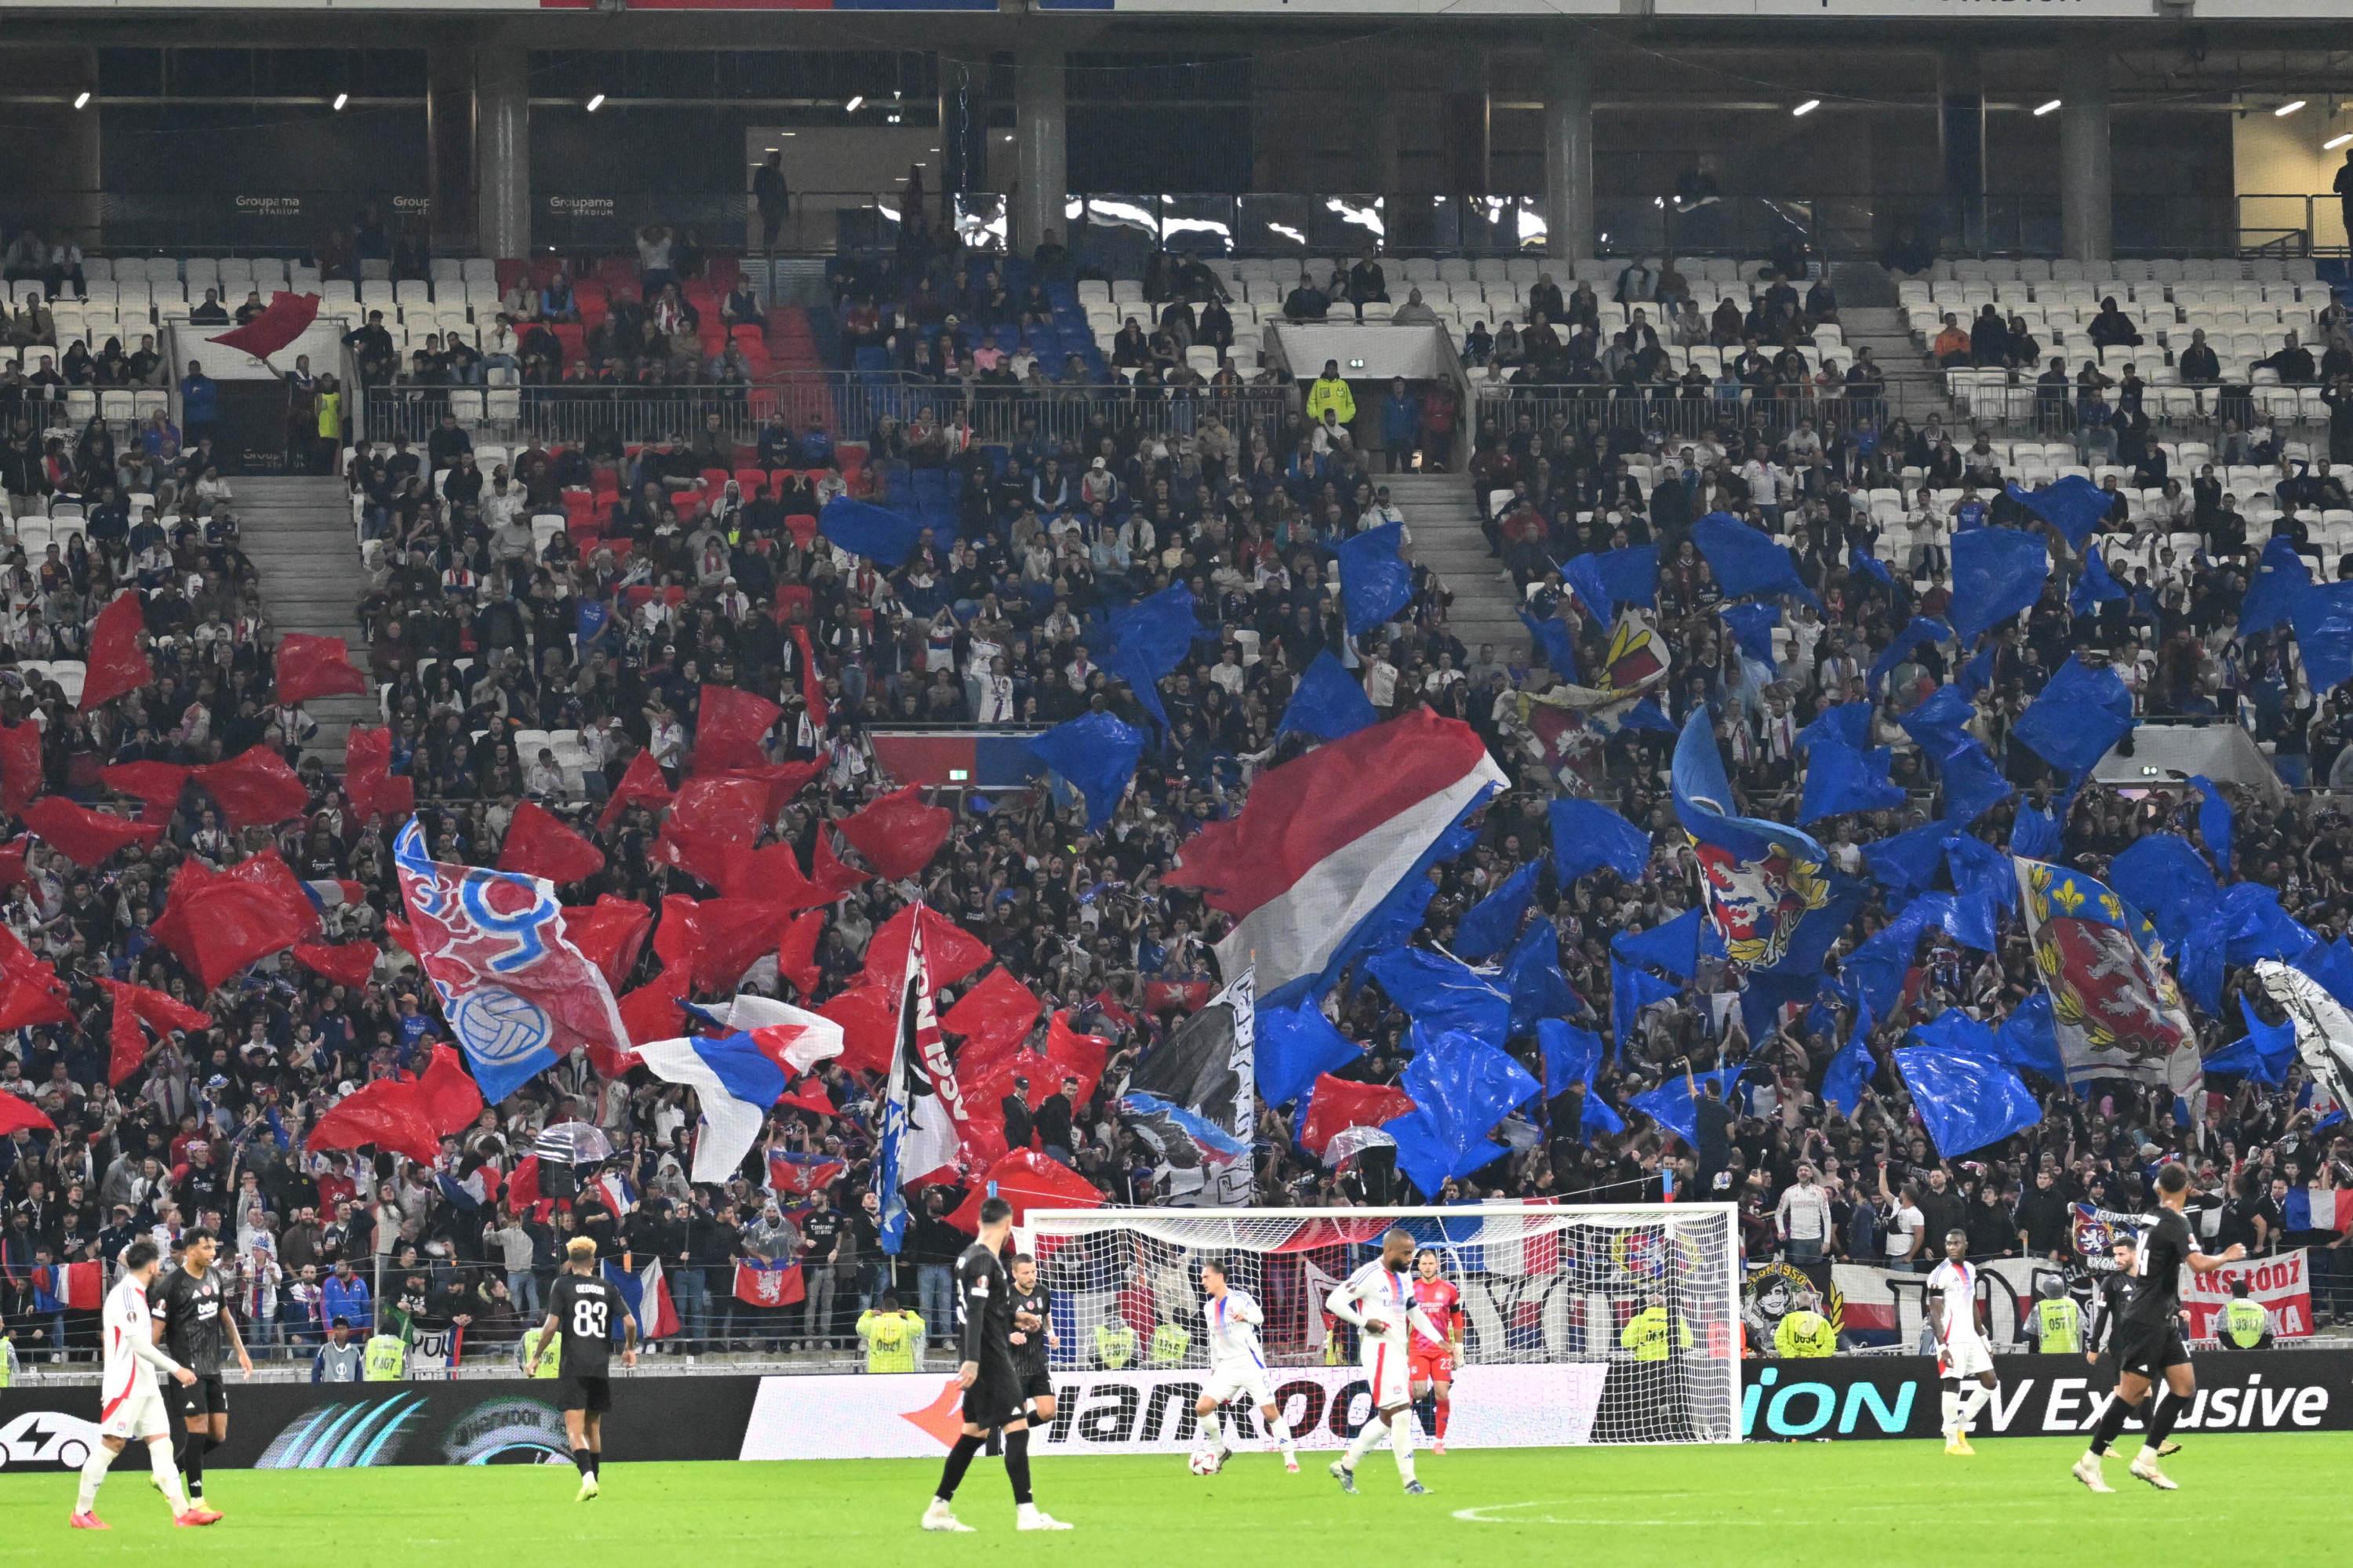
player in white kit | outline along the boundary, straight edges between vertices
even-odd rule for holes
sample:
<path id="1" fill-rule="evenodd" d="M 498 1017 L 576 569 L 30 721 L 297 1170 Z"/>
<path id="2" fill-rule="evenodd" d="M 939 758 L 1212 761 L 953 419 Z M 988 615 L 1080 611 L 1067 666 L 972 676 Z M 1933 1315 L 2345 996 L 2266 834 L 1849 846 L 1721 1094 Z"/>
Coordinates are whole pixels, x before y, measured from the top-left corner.
<path id="1" fill-rule="evenodd" d="M 1424 1495 L 1428 1490 L 1416 1479 L 1413 1457 L 1414 1421 L 1406 1414 L 1409 1402 L 1409 1327 L 1417 1330 L 1431 1341 L 1443 1340 L 1444 1335 L 1417 1301 L 1408 1272 L 1416 1247 L 1412 1236 L 1402 1229 L 1387 1232 L 1380 1258 L 1359 1268 L 1326 1299 L 1329 1311 L 1360 1329 L 1360 1361 L 1366 1373 L 1375 1411 L 1329 1471 L 1349 1494 L 1356 1491 L 1354 1478 L 1358 1460 L 1385 1436 L 1389 1439 L 1407 1495 Z"/>
<path id="2" fill-rule="evenodd" d="M 1286 1472 L 1296 1474 L 1299 1468 L 1293 1437 L 1275 1398 L 1258 1334 L 1264 1317 L 1258 1304 L 1245 1292 L 1230 1287 L 1222 1263 L 1211 1258 L 1201 1265 L 1201 1285 L 1207 1299 L 1203 1308 L 1209 1349 L 1209 1377 L 1197 1406 L 1204 1448 L 1220 1467 L 1231 1446 L 1219 1414 L 1221 1408 L 1245 1393 L 1281 1447 Z"/>
<path id="3" fill-rule="evenodd" d="M 105 1298 L 102 1313 L 103 1359 L 100 1418 L 101 1439 L 82 1467 L 71 1528 L 85 1530 L 111 1529 L 93 1513 L 96 1495 L 110 1467 L 133 1436 L 147 1443 L 156 1485 L 171 1507 L 176 1525 L 206 1525 L 220 1516 L 192 1510 L 185 1499 L 172 1451 L 171 1420 L 157 1377 L 159 1371 L 184 1385 L 194 1383 L 195 1374 L 169 1357 L 157 1346 L 146 1293 L 157 1272 L 160 1255 L 154 1242 L 140 1239 L 126 1248 L 122 1255 L 125 1274 Z"/>
<path id="4" fill-rule="evenodd" d="M 1956 1228 L 1945 1236 L 1945 1257 L 1927 1279 L 1927 1299 L 1932 1324 L 1937 1335 L 1938 1376 L 1941 1382 L 1943 1425 L 1947 1455 L 1967 1456 L 1974 1453 L 1967 1438 L 1969 1426 L 1998 1388 L 1990 1348 L 1978 1322 L 1976 1297 L 1978 1271 L 1965 1260 L 1968 1243 L 1966 1233 Z"/>

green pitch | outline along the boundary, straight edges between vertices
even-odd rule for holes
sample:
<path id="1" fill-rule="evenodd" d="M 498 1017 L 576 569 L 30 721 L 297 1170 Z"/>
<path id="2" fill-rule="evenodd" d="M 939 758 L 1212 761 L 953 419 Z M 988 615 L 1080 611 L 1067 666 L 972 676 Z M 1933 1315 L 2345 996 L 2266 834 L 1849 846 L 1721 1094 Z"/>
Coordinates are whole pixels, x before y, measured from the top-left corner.
<path id="1" fill-rule="evenodd" d="M 2124 1459 L 2108 1460 L 2113 1497 L 2090 1496 L 2065 1473 L 2081 1445 L 2063 1440 L 1983 1440 L 1974 1459 L 1947 1458 L 1934 1442 L 1799 1443 L 1732 1448 L 1531 1450 L 1419 1456 L 1429 1498 L 1403 1498 L 1386 1449 L 1365 1462 L 1361 1497 L 1342 1497 L 1312 1455 L 1293 1478 L 1271 1456 L 1243 1455 L 1217 1478 L 1193 1478 L 1178 1457 L 1044 1459 L 1035 1467 L 1040 1506 L 1078 1526 L 1071 1534 L 1018 1536 L 1000 1466 L 977 1461 L 958 1501 L 974 1536 L 924 1536 L 914 1528 L 938 1467 L 917 1462 L 608 1465 L 600 1499 L 575 1505 L 575 1474 L 561 1467 L 213 1473 L 207 1489 L 227 1520 L 201 1531 L 173 1528 L 141 1465 L 120 1463 L 100 1499 L 109 1534 L 68 1531 L 74 1479 L 64 1472 L 0 1475 L 0 1563 L 321 1563 L 443 1568 L 751 1563 L 906 1564 L 1029 1564 L 1037 1556 L 1124 1568 L 1193 1568 L 1243 1553 L 1255 1562 L 1352 1562 L 1349 1553 L 1410 1552 L 1416 1566 L 1599 1560 L 1672 1562 L 1676 1568 L 1753 1568 L 1761 1561 L 2048 1564 L 2097 1523 L 2151 1532 L 2171 1561 L 2314 1562 L 2342 1524 L 2341 1489 L 2316 1480 L 2353 1473 L 2353 1435 L 2204 1437 L 2192 1432 L 2169 1467 L 2183 1489 L 2162 1495 L 2127 1478 Z"/>

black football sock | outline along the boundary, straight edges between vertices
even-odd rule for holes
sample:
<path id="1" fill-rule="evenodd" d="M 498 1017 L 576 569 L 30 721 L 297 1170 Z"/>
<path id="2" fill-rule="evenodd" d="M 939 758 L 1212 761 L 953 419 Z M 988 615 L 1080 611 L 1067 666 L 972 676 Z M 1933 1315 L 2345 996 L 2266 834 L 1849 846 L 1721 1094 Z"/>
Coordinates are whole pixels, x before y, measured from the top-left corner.
<path id="1" fill-rule="evenodd" d="M 2153 1456 L 2165 1443 L 2189 1400 L 2161 1388 L 2155 1397 L 2155 1404 L 2148 1417 L 2144 1449 Z"/>
<path id="2" fill-rule="evenodd" d="M 1027 1506 L 1032 1502 L 1029 1460 L 1029 1432 L 1026 1429 L 1008 1433 L 1004 1436 L 1005 1466 L 1017 1506 Z"/>
<path id="3" fill-rule="evenodd" d="M 192 1505 L 201 1503 L 204 1498 L 204 1456 L 209 1445 L 206 1435 L 187 1434 L 181 1467 L 186 1480 L 188 1496 Z"/>
<path id="4" fill-rule="evenodd" d="M 577 1469 L 584 1479 L 588 1478 L 592 1473 L 592 1459 L 591 1451 L 584 1446 L 575 1446 L 571 1451 L 572 1457 Z"/>
<path id="5" fill-rule="evenodd" d="M 601 1447 L 589 1450 L 588 1462 L 589 1474 L 593 1477 L 600 1478 L 601 1466 Z"/>
<path id="6" fill-rule="evenodd" d="M 2094 1456 L 2105 1455 L 2121 1432 L 2128 1417 L 2141 1407 L 2137 1405 L 2127 1405 L 2120 1394 L 2112 1397 L 2103 1412 L 2091 1441 L 2089 1450 Z"/>
<path id="7" fill-rule="evenodd" d="M 991 1428 L 985 1437 L 983 1453 L 985 1457 L 1001 1457 L 1004 1451 L 1002 1429 Z"/>
<path id="8" fill-rule="evenodd" d="M 934 1495 L 942 1500 L 952 1500 L 974 1457 L 980 1452 L 984 1440 L 981 1436 L 966 1434 L 959 1436 L 945 1460 L 940 1484 Z"/>

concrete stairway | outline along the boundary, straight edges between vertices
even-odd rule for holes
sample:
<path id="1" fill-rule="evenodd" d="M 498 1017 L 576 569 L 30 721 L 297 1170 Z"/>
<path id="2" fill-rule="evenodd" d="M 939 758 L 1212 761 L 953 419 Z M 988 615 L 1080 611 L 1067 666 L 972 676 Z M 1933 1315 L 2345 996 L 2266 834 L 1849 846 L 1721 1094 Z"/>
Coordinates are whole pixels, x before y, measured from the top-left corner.
<path id="1" fill-rule="evenodd" d="M 257 476 L 235 481 L 242 547 L 257 570 L 265 613 L 278 636 L 296 632 L 343 638 L 353 651 L 354 662 L 366 669 L 365 651 L 356 614 L 362 580 L 346 491 L 342 482 L 332 477 Z M 307 750 L 341 768 L 347 731 L 353 723 L 377 722 L 380 711 L 374 697 L 320 698 L 305 705 L 320 732 Z"/>
<path id="2" fill-rule="evenodd" d="M 1946 394 L 1943 379 L 1909 331 L 1901 312 L 1894 306 L 1849 306 L 1841 299 L 1840 318 L 1846 345 L 1841 369 L 1852 361 L 1858 349 L 1867 347 L 1885 376 L 1892 408 L 1919 426 L 1931 412 L 1941 415 L 1947 429 L 1965 432 L 1969 425 Z"/>
<path id="3" fill-rule="evenodd" d="M 1473 660 L 1482 643 L 1491 643 L 1498 659 L 1506 658 L 1527 641 L 1527 632 L 1517 618 L 1517 599 L 1508 574 L 1492 553 L 1478 521 L 1471 479 L 1463 473 L 1376 474 L 1374 483 L 1388 487 L 1411 534 L 1413 557 L 1436 572 L 1455 597 L 1449 616 L 1450 628 Z"/>

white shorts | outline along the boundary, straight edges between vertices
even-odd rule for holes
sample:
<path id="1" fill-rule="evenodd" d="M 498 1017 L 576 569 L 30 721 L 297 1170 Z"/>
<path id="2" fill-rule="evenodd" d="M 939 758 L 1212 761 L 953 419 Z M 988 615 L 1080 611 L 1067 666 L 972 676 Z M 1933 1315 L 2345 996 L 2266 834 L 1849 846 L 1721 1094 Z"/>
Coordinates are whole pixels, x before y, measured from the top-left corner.
<path id="1" fill-rule="evenodd" d="M 101 1435 L 107 1437 L 128 1439 L 170 1435 L 170 1420 L 164 1396 L 159 1390 L 152 1387 L 141 1392 L 133 1392 L 111 1412 L 105 1414 L 100 1428 Z"/>
<path id="2" fill-rule="evenodd" d="M 1268 1372 L 1262 1367 L 1249 1362 L 1235 1366 L 1212 1369 L 1202 1393 L 1221 1407 L 1247 1394 L 1251 1410 L 1259 1410 L 1276 1404 Z"/>
<path id="3" fill-rule="evenodd" d="M 1938 1349 L 1939 1376 L 1950 1379 L 1970 1379 L 1993 1371 L 1993 1364 L 1989 1347 L 1983 1336 L 1970 1335 L 1951 1340 Z"/>
<path id="4" fill-rule="evenodd" d="M 1392 1409 L 1409 1404 L 1409 1357 L 1405 1345 L 1375 1341 L 1365 1344 L 1360 1361 L 1366 1373 L 1373 1403 L 1377 1409 Z"/>

